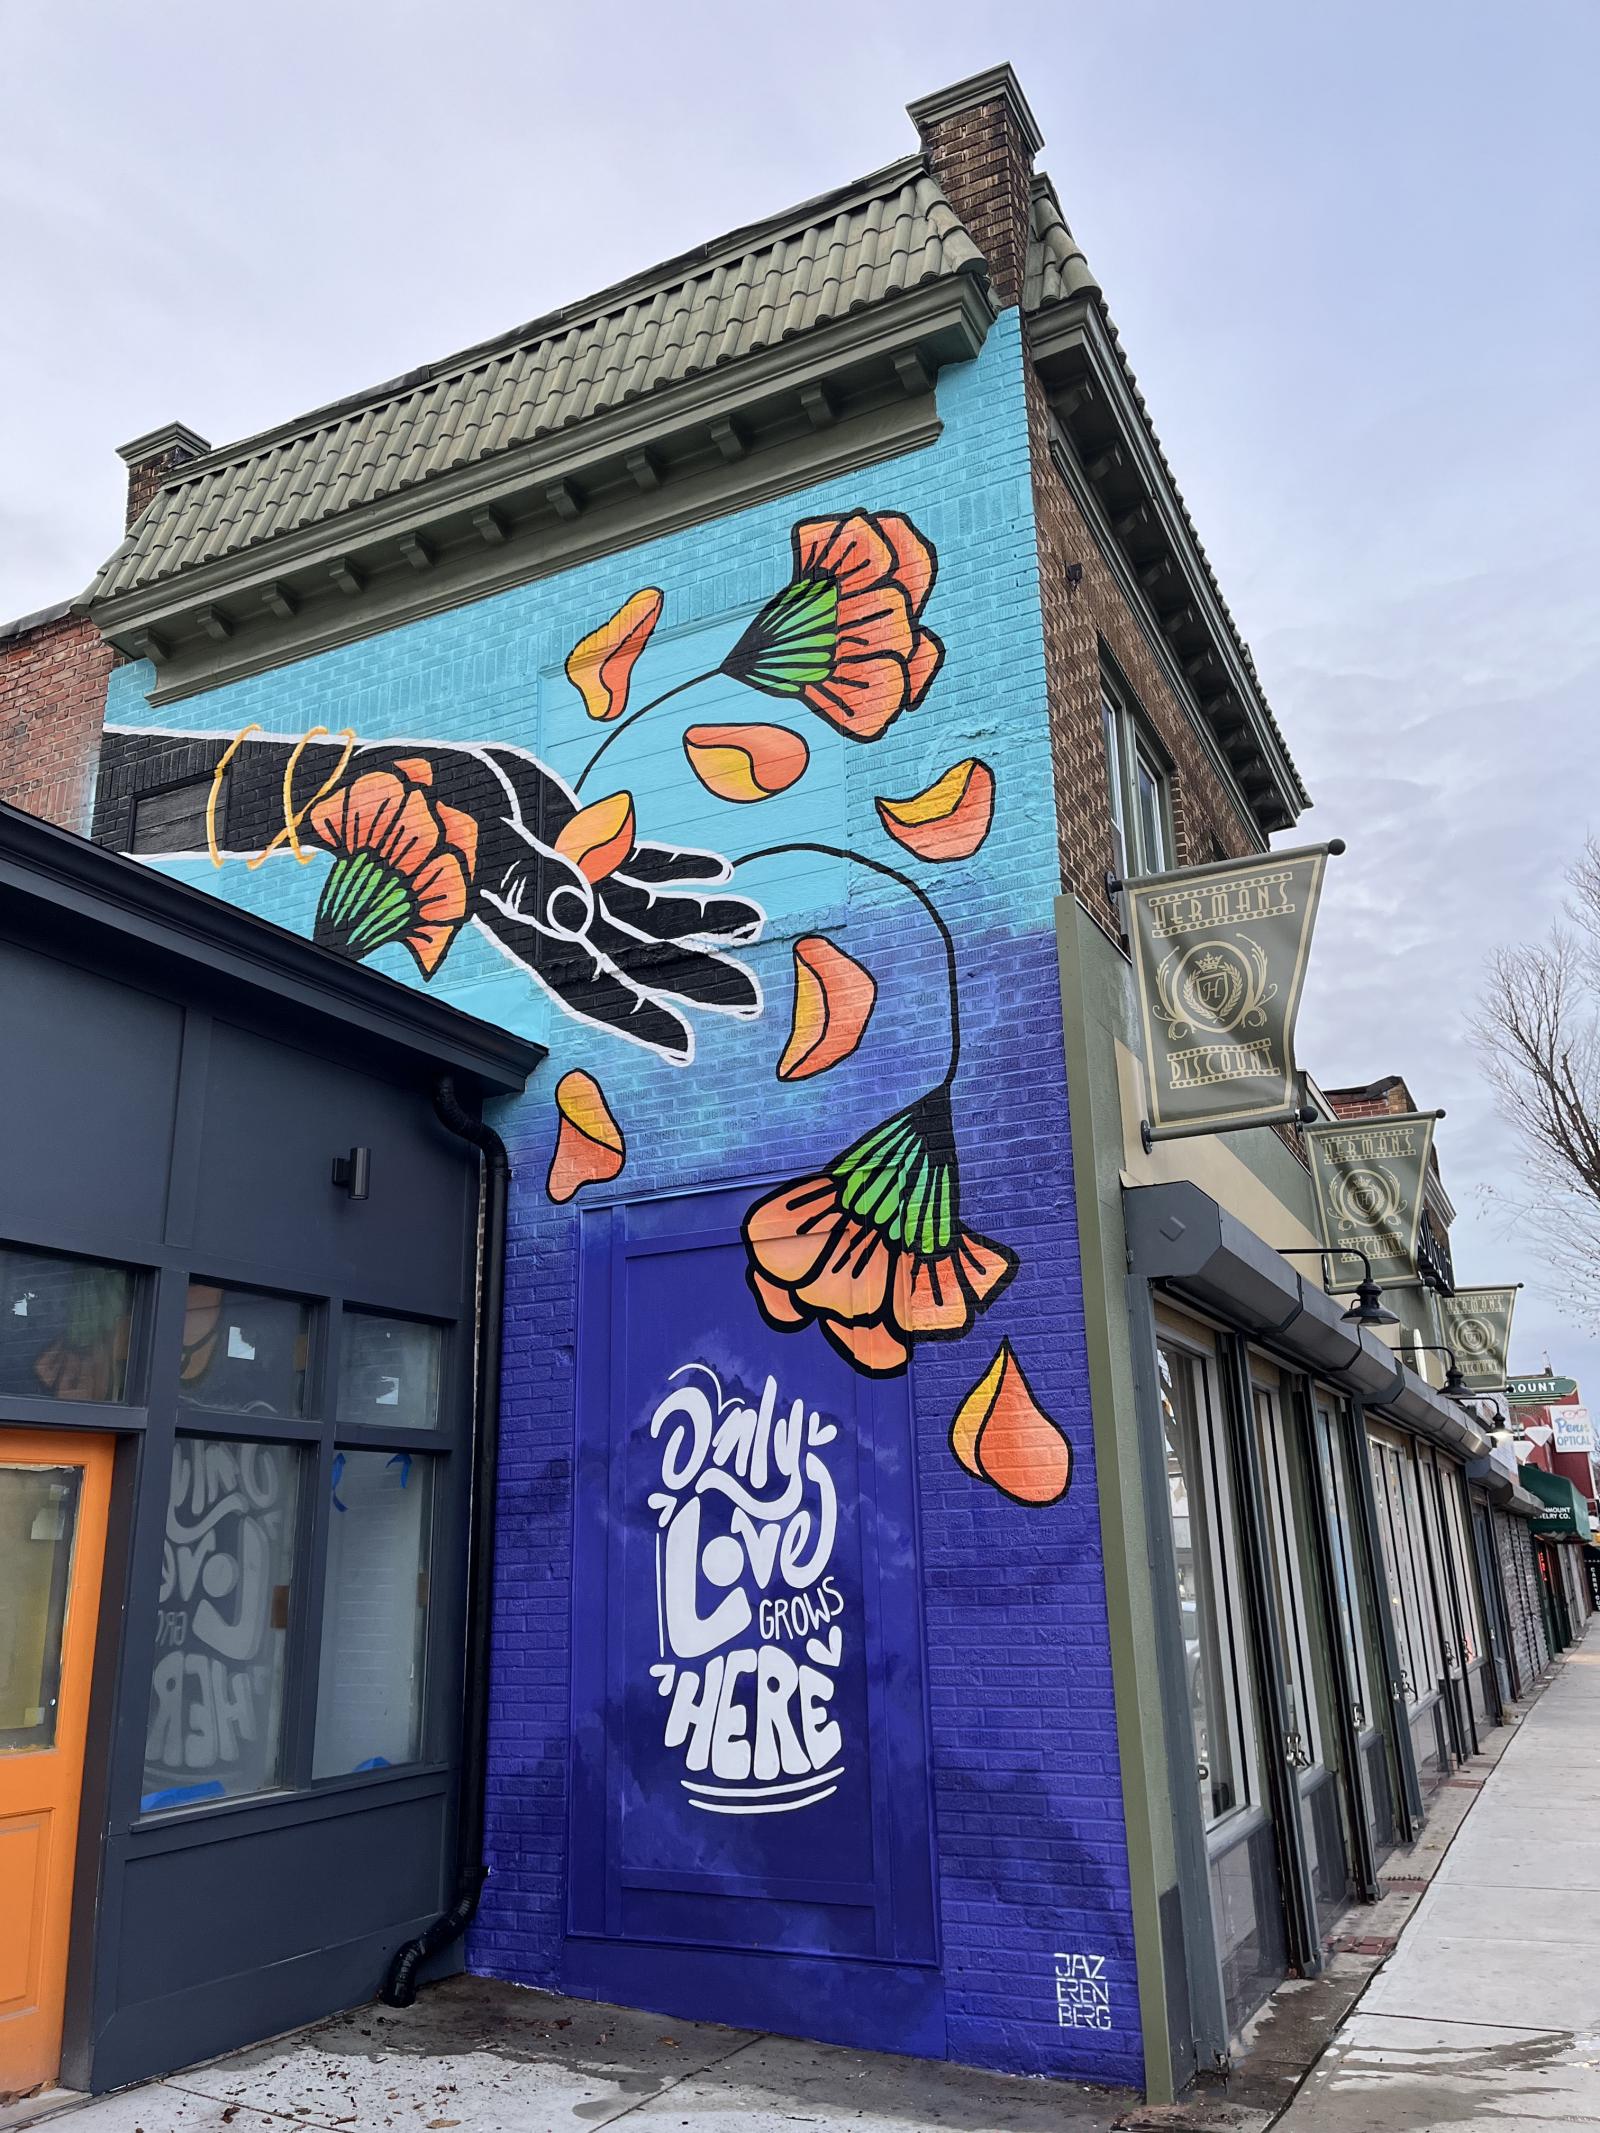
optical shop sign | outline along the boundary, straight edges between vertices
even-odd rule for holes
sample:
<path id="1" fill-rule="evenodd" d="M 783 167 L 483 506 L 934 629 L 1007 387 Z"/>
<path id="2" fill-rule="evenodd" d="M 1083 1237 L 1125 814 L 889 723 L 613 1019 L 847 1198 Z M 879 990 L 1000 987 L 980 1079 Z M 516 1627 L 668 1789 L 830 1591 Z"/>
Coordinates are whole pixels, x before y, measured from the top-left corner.
<path id="1" fill-rule="evenodd" d="M 1335 844 L 1141 878 L 1124 884 L 1129 936 L 1142 1019 L 1148 1105 L 1147 1140 L 1227 1130 L 1294 1118 L 1298 1110 L 1298 1080 L 1293 1049 L 1294 1030 L 1327 856 L 1344 848 Z"/>
<path id="2" fill-rule="evenodd" d="M 769 1374 L 753 1398 L 722 1384 L 710 1365 L 696 1362 L 677 1372 L 651 1415 L 648 1508 L 654 1523 L 655 1651 L 647 1670 L 656 1687 L 662 1779 L 686 1806 L 708 1817 L 794 1817 L 833 1801 L 865 1758 L 863 1648 L 857 1581 L 844 1568 L 856 1552 L 854 1519 L 843 1515 L 839 1467 L 846 1449 L 838 1424 Z"/>

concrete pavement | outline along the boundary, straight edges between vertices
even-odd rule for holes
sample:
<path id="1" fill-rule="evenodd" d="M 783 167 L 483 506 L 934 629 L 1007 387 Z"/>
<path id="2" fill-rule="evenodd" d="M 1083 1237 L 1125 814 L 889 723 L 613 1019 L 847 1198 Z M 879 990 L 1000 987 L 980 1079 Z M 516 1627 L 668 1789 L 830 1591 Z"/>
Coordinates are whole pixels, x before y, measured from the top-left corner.
<path id="1" fill-rule="evenodd" d="M 1523 1719 L 1442 1861 L 1393 1955 L 1373 1981 L 1278 2123 L 1281 2133 L 1408 2133 L 1492 2125 L 1500 2133 L 1542 2133 L 1546 2128 L 1600 2127 L 1600 1627 L 1577 1648 Z"/>

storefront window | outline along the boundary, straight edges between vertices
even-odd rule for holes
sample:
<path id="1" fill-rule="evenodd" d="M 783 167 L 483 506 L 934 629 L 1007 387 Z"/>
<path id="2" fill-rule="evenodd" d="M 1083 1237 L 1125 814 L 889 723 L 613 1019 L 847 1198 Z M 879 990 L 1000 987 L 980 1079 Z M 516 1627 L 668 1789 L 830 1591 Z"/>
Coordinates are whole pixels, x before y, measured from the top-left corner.
<path id="1" fill-rule="evenodd" d="M 1377 1716 L 1372 1700 L 1359 1577 L 1357 1572 L 1354 1516 L 1336 1414 L 1320 1402 L 1315 1406 L 1313 1430 L 1319 1481 L 1331 1531 L 1335 1594 L 1347 1663 L 1359 1706 L 1353 1717 L 1359 1731 L 1373 1724 Z"/>
<path id="2" fill-rule="evenodd" d="M 416 1761 L 422 1748 L 424 1672 L 435 1459 L 408 1453 L 342 1449 L 334 1458 L 312 1776 L 320 1779 Z"/>
<path id="3" fill-rule="evenodd" d="M 119 1402 L 126 1397 L 128 1358 L 134 1296 L 134 1275 L 124 1267 L 14 1247 L 0 1247 L 0 1396 Z"/>
<path id="4" fill-rule="evenodd" d="M 188 1285 L 179 1388 L 180 1404 L 219 1412 L 278 1418 L 296 1418 L 303 1413 L 309 1338 L 309 1311 L 302 1301 L 244 1289 L 231 1289 L 193 1279 Z"/>
<path id="5" fill-rule="evenodd" d="M 1238 1580 L 1229 1573 L 1237 1558 L 1232 1502 L 1212 1399 L 1210 1374 L 1201 1358 L 1171 1343 L 1159 1348 L 1162 1408 L 1167 1438 L 1169 1505 L 1173 1533 L 1186 1675 L 1192 1711 L 1202 1801 L 1208 1825 L 1219 1821 L 1247 1803 L 1251 1791 L 1248 1749 L 1249 1701 L 1241 1627 L 1233 1619 Z"/>
<path id="6" fill-rule="evenodd" d="M 1470 1542 L 1462 1507 L 1458 1470 L 1448 1462 L 1441 1462 L 1440 1481 L 1444 1503 L 1447 1541 L 1455 1567 L 1456 1584 L 1462 1616 L 1463 1662 L 1466 1667 L 1476 1666 L 1484 1654 L 1482 1621 Z"/>
<path id="7" fill-rule="evenodd" d="M 362 1423 L 391 1428 L 437 1428 L 439 1419 L 440 1333 L 436 1327 L 407 1319 L 347 1311 L 342 1318 L 337 1415 L 341 1424 Z"/>
<path id="8" fill-rule="evenodd" d="M 1260 1385 L 1253 1389 L 1258 1448 L 1266 1494 L 1267 1523 L 1284 1661 L 1290 1756 L 1301 1768 L 1321 1762 L 1321 1741 L 1311 1663 L 1310 1633 L 1301 1570 L 1301 1550 L 1289 1466 L 1289 1452 L 1276 1393 Z"/>
<path id="9" fill-rule="evenodd" d="M 169 1493 L 141 1805 L 146 1813 L 271 1791 L 280 1785 L 286 1654 L 295 1555 L 300 1455 L 293 1446 L 244 1440 L 193 1437 L 176 1442 Z"/>

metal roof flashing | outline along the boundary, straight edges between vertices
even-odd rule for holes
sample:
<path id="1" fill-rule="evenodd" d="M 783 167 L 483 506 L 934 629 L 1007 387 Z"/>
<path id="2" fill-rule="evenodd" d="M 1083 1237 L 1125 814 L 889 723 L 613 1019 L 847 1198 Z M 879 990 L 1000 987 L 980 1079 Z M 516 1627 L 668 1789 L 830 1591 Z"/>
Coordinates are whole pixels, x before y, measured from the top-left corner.
<path id="1" fill-rule="evenodd" d="M 1240 1328 L 1283 1359 L 1391 1416 L 1465 1460 L 1488 1450 L 1489 1440 L 1458 1407 L 1431 1387 L 1370 1332 L 1346 1322 L 1341 1302 L 1310 1282 L 1275 1249 L 1191 1182 L 1123 1187 L 1126 1230 L 1136 1278 L 1158 1282 Z"/>
<path id="2" fill-rule="evenodd" d="M 341 1051 L 385 1064 L 409 1079 L 448 1073 L 471 1095 L 500 1096 L 520 1093 L 547 1052 L 544 1046 L 479 1020 L 392 978 L 334 955 L 291 932 L 149 867 L 0 803 L 0 935 L 49 955 L 103 965 L 116 976 L 237 1011 L 244 1008 L 335 1042 Z"/>

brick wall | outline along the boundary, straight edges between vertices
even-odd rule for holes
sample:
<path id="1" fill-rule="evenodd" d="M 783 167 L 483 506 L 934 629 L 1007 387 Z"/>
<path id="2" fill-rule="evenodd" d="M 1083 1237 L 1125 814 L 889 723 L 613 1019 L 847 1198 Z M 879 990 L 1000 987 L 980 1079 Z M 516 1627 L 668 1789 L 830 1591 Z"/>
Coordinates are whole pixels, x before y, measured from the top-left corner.
<path id="1" fill-rule="evenodd" d="M 1061 877 L 1114 940 L 1121 936 L 1104 883 L 1113 863 L 1101 707 L 1102 655 L 1107 652 L 1172 761 L 1172 807 L 1179 864 L 1190 864 L 1215 856 L 1240 856 L 1259 848 L 1259 832 L 1215 774 L 1189 715 L 1174 693 L 1094 534 L 1051 458 L 1049 410 L 1044 390 L 1030 363 L 1026 382 Z M 932 169 L 988 259 L 993 290 L 1004 305 L 1020 302 L 1030 221 L 1031 142 L 1026 120 L 1001 94 L 990 100 L 919 124 Z M 1067 575 L 1074 564 L 1081 574 L 1075 584 Z"/>
<path id="2" fill-rule="evenodd" d="M 966 1335 L 917 1345 L 910 1376 L 923 1667 L 946 2047 L 951 2057 L 1028 2072 L 1138 2082 L 1141 2052 L 1076 1234 L 1053 907 L 1059 883 L 1018 313 L 999 318 L 979 359 L 940 376 L 941 439 L 924 450 L 149 713 L 146 667 L 116 677 L 113 726 L 191 729 L 196 753 L 156 729 L 107 777 L 107 835 L 139 776 L 162 783 L 208 767 L 243 728 L 291 742 L 316 726 L 429 748 L 494 740 L 529 751 L 570 781 L 597 738 L 562 667 L 574 643 L 645 584 L 664 590 L 664 617 L 634 679 L 634 702 L 697 673 L 712 679 L 619 735 L 598 785 L 632 792 L 641 835 L 732 854 L 800 836 L 905 865 L 945 917 L 956 945 L 963 1039 L 953 1099 L 963 1221 L 1018 1254 L 1018 1277 Z M 904 890 L 865 869 L 810 855 L 749 874 L 767 916 L 761 941 L 738 951 L 765 990 L 761 1017 L 697 1016 L 695 1059 L 682 1070 L 568 1013 L 468 926 L 435 972 L 430 990 L 548 1043 L 552 1055 L 523 1100 L 496 1109 L 513 1158 L 488 1821 L 492 1872 L 469 1957 L 477 1969 L 558 1988 L 566 1976 L 577 1473 L 579 1230 L 592 1193 L 559 1207 L 546 1197 L 558 1079 L 576 1067 L 596 1077 L 626 1137 L 626 1167 L 605 1195 L 641 1208 L 710 1186 L 741 1191 L 811 1173 L 928 1086 L 945 1064 L 945 968 L 940 937 Z M 906 514 L 939 551 L 927 620 L 948 651 L 928 698 L 868 746 L 846 740 L 801 706 L 744 694 L 714 671 L 745 623 L 785 580 L 794 520 L 858 508 Z M 1007 1339 L 1040 1406 L 1071 1442 L 1071 1490 L 1048 1507 L 1025 1507 L 963 1470 L 950 1450 L 951 1420 Z M 860 1054 L 794 1088 L 773 1078 L 794 994 L 793 941 L 820 931 L 873 973 L 880 991 Z M 804 735 L 811 765 L 795 787 L 755 807 L 730 806 L 700 790 L 683 757 L 684 726 L 705 719 L 776 720 Z M 924 865 L 888 841 L 875 801 L 917 793 L 966 757 L 994 771 L 993 829 L 969 860 Z M 189 879 L 310 932 L 327 855 L 279 851 L 260 868 L 196 855 Z M 803 1385 L 824 1337 L 813 1327 L 780 1336 L 779 1383 Z M 249 856 L 280 826 L 224 797 L 227 848 Z M 793 1996 L 781 2027 L 837 2020 L 846 1986 Z M 741 1279 L 726 1293 L 728 1339 L 747 1339 L 751 1301 Z M 1105 2008 L 1056 1967 L 1063 1955 L 1104 1981 Z M 415 983 L 416 970 L 394 945 L 373 966 Z"/>
<path id="3" fill-rule="evenodd" d="M 61 610 L 50 610 L 0 635 L 0 800 L 67 829 L 87 834 L 107 680 L 116 657 L 87 620 Z"/>

